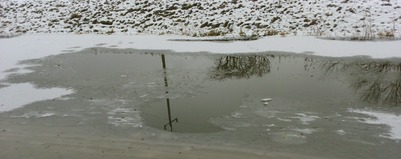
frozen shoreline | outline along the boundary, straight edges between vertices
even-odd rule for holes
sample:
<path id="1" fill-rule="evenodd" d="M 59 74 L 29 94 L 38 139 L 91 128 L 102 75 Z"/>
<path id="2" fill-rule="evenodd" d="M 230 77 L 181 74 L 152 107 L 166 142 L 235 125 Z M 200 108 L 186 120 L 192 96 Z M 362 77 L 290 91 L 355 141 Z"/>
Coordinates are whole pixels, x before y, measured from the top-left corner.
<path id="1" fill-rule="evenodd" d="M 25 35 L 13 38 L 4 39 L 0 39 L 0 79 L 4 79 L 7 75 L 4 71 L 14 68 L 23 68 L 23 65 L 17 65 L 17 63 L 23 60 L 39 58 L 64 53 L 69 53 L 81 50 L 86 48 L 97 47 L 126 48 L 152 50 L 170 50 L 175 52 L 186 53 L 204 52 L 225 54 L 240 53 L 260 53 L 268 51 L 303 53 L 320 56 L 339 57 L 362 56 L 368 56 L 374 58 L 384 58 L 401 57 L 398 51 L 401 50 L 401 41 L 343 41 L 325 40 L 307 36 L 296 36 L 282 37 L 278 36 L 266 37 L 257 40 L 249 41 L 217 42 L 212 42 L 202 41 L 198 42 L 190 41 L 169 41 L 172 39 L 189 39 L 185 36 L 169 35 L 158 36 L 154 35 L 99 35 L 53 34 L 35 35 Z"/>

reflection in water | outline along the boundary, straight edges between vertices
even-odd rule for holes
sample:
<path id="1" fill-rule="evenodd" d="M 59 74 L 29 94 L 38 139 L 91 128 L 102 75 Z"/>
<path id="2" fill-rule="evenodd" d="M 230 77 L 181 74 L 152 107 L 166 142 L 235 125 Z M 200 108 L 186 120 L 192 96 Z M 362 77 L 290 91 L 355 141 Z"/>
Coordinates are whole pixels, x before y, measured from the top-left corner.
<path id="1" fill-rule="evenodd" d="M 342 58 L 330 58 L 312 57 L 308 56 L 303 58 L 305 62 L 304 67 L 305 71 L 318 70 L 318 74 L 340 76 L 348 77 L 349 82 L 349 86 L 355 93 L 359 94 L 362 101 L 373 103 L 400 104 L 401 102 L 401 63 L 387 60 L 387 61 L 382 60 Z M 209 78 L 217 80 L 251 78 L 252 76 L 261 77 L 270 72 L 271 70 L 271 60 L 277 56 L 274 55 L 232 55 L 215 58 L 215 65 L 209 73 Z M 277 55 L 281 60 L 281 55 Z"/>
<path id="2" fill-rule="evenodd" d="M 397 104 L 401 104 L 401 63 L 399 63 L 388 61 L 377 61 L 369 60 L 371 61 L 361 60 L 322 60 L 320 68 L 324 71 L 323 73 L 327 75 L 329 73 L 335 74 L 340 73 L 344 73 L 350 77 L 350 88 L 360 95 L 361 100 L 367 102 L 376 103 Z M 306 60 L 305 68 L 309 70 L 310 66 L 314 67 L 312 63 L 315 61 L 307 58 Z"/>
<path id="3" fill-rule="evenodd" d="M 352 75 L 351 88 L 360 94 L 363 101 L 378 103 L 399 104 L 401 103 L 401 63 L 397 64 L 388 62 L 371 62 L 369 63 L 360 63 L 354 64 L 358 69 L 362 73 Z"/>
<path id="4" fill-rule="evenodd" d="M 249 78 L 253 76 L 261 77 L 265 74 L 270 73 L 270 61 L 269 57 L 275 57 L 272 55 L 239 55 L 233 56 L 225 56 L 215 59 L 215 65 L 209 75 L 212 79 L 219 80 L 229 79 L 236 78 L 238 79 L 243 78 Z"/>
<path id="5" fill-rule="evenodd" d="M 96 54 L 82 53 L 57 55 L 37 60 L 31 60 L 31 64 L 36 64 L 32 69 L 32 73 L 9 76 L 7 83 L 33 83 L 41 88 L 58 87 L 75 89 L 76 93 L 59 99 L 36 102 L 14 111 L 4 113 L 0 116 L 3 129 L 8 129 L 0 135 L 12 135 L 13 129 L 24 131 L 33 129 L 39 134 L 44 132 L 40 130 L 46 128 L 48 134 L 67 131 L 63 137 L 55 136 L 54 140 L 59 144 L 69 137 L 76 137 L 75 133 L 83 134 L 82 139 L 92 136 L 114 138 L 120 141 L 143 137 L 145 141 L 161 143 L 185 144 L 205 146 L 210 145 L 244 147 L 262 152 L 270 149 L 288 154 L 310 154 L 323 158 L 330 158 L 341 152 L 342 158 L 389 158 L 400 159 L 399 144 L 383 137 L 394 135 L 392 129 L 396 127 L 396 120 L 387 120 L 389 116 L 384 116 L 391 126 L 378 126 L 359 123 L 361 118 L 365 118 L 369 121 L 377 121 L 369 116 L 355 114 L 364 103 L 360 103 L 347 86 L 358 81 L 377 81 L 384 84 L 389 81 L 395 83 L 400 80 L 400 70 L 390 70 L 397 65 L 389 65 L 380 62 L 358 61 L 347 59 L 336 60 L 314 57 L 309 68 L 315 67 L 314 75 L 323 75 L 327 72 L 327 67 L 323 67 L 322 62 L 328 61 L 327 65 L 337 69 L 333 76 L 325 81 L 316 79 L 303 69 L 305 56 L 287 56 L 290 58 L 271 58 L 271 71 L 268 76 L 253 76 L 248 79 L 218 81 L 209 79 L 210 68 L 214 68 L 214 61 L 204 58 L 190 58 L 180 55 L 150 56 L 152 54 L 113 54 L 109 52 Z M 11 117 L 23 115 L 28 112 L 55 112 L 55 116 L 43 118 Z M 274 99 L 269 106 L 264 106 L 260 99 L 270 97 Z M 165 124 L 168 131 L 180 132 L 175 134 L 164 133 L 152 128 L 162 129 Z M 384 112 L 400 113 L 399 109 L 386 107 Z M 37 134 L 25 133 L 23 139 L 36 138 Z M 160 56 L 163 64 L 164 75 L 161 71 Z M 171 63 L 166 71 L 166 61 Z M 177 116 L 181 122 L 172 121 Z M 354 152 L 368 152 L 361 155 Z M 396 87 L 391 86 L 393 90 L 400 90 Z M 369 87 L 365 82 L 360 85 Z M 83 148 L 89 145 L 82 143 Z M 360 87 L 358 91 L 366 91 Z M 207 56 L 201 53 L 201 57 Z M 376 109 L 368 106 L 368 109 Z M 144 122 L 144 127 L 140 128 Z"/>
<path id="6" fill-rule="evenodd" d="M 168 84 L 167 73 L 166 66 L 165 55 L 163 54 L 161 54 L 162 62 L 164 77 L 165 88 L 166 90 L 165 92 L 167 97 L 166 99 L 168 115 L 168 121 L 169 119 L 168 123 L 164 125 L 164 130 L 167 130 L 167 126 L 171 127 L 170 128 L 170 131 L 173 132 L 173 128 L 172 123 L 174 122 L 178 122 L 178 118 L 176 118 L 172 119 L 171 114 L 170 104 L 170 100 L 168 96 Z"/>

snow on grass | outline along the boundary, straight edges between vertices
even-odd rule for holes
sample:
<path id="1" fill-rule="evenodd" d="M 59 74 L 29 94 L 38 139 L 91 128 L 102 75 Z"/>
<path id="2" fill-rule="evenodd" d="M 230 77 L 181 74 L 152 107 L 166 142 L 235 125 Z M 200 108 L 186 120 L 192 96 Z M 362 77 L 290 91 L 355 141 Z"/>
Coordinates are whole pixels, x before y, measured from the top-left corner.
<path id="1" fill-rule="evenodd" d="M 242 31 L 248 35 L 253 34 L 265 36 L 274 34 L 297 35 L 312 35 L 332 37 L 366 37 L 368 33 L 376 37 L 383 35 L 393 37 L 401 37 L 401 9 L 399 0 L 395 1 L 371 0 L 319 0 L 289 1 L 268 0 L 260 1 L 243 0 L 229 1 L 202 1 L 198 0 L 194 1 L 171 0 L 161 1 L 149 1 L 145 0 L 127 1 L 117 0 L 81 1 L 65 0 L 61 1 L 53 0 L 0 0 L 0 12 L 4 13 L 0 19 L 0 34 L 4 35 L 24 33 L 72 33 L 117 34 L 135 34 L 139 33 L 156 34 L 172 34 L 196 36 L 207 35 L 210 31 L 226 34 L 238 35 Z"/>

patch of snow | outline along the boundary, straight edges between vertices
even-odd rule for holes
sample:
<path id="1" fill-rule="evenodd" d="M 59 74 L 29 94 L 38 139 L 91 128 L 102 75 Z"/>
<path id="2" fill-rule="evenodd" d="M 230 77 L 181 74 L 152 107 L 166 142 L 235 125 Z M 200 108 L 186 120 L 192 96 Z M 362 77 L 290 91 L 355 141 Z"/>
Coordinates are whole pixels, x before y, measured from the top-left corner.
<path id="1" fill-rule="evenodd" d="M 114 108 L 108 111 L 108 123 L 115 126 L 123 126 L 138 127 L 142 127 L 143 123 L 140 111 L 136 111 L 136 109 L 129 108 L 125 108 L 116 106 L 118 108 Z"/>
<path id="2" fill-rule="evenodd" d="M 222 126 L 221 128 L 228 131 L 233 131 L 238 129 L 233 127 L 232 127 Z"/>
<path id="3" fill-rule="evenodd" d="M 138 127 L 142 127 L 143 123 L 141 118 L 140 116 L 128 117 L 123 117 L 125 118 L 119 117 L 109 116 L 108 119 L 108 123 L 115 126 L 125 126 Z"/>
<path id="4" fill-rule="evenodd" d="M 340 135 L 345 135 L 347 133 L 343 130 L 336 130 L 335 132 Z"/>
<path id="5" fill-rule="evenodd" d="M 303 113 L 299 113 L 295 114 L 299 116 L 296 117 L 292 117 L 292 118 L 296 118 L 300 120 L 302 123 L 302 124 L 307 125 L 312 121 L 316 121 L 315 120 L 320 118 L 320 117 L 312 115 L 310 115 Z"/>
<path id="6" fill-rule="evenodd" d="M 34 112 L 29 112 L 19 116 L 11 116 L 14 117 L 31 118 L 33 117 L 37 118 L 40 118 L 54 116 L 55 114 L 54 112 L 50 112 L 44 111 L 45 112 L 40 112 L 32 111 Z"/>
<path id="7" fill-rule="evenodd" d="M 273 100 L 270 98 L 265 98 L 260 100 L 263 102 L 269 102 Z"/>
<path id="8" fill-rule="evenodd" d="M 273 124 L 270 124 L 266 125 L 262 125 L 265 127 L 275 127 L 277 125 Z"/>
<path id="9" fill-rule="evenodd" d="M 291 130 L 299 132 L 305 134 L 309 134 L 309 135 L 313 133 L 313 132 L 317 132 L 316 131 L 315 129 L 310 129 L 306 128 L 304 129 L 294 128 L 296 129 L 291 129 Z"/>
<path id="10" fill-rule="evenodd" d="M 293 120 L 281 118 L 277 118 L 277 120 L 287 122 L 289 122 Z"/>
<path id="11" fill-rule="evenodd" d="M 242 116 L 242 114 L 238 112 L 235 112 L 231 114 L 231 117 L 236 118 L 241 118 Z"/>
<path id="12" fill-rule="evenodd" d="M 358 120 L 361 122 L 363 122 L 369 124 L 383 124 L 389 126 L 390 128 L 389 132 L 381 136 L 396 140 L 401 140 L 401 115 L 397 115 L 389 113 L 375 111 L 369 110 L 352 109 L 348 109 L 349 112 L 357 113 L 367 115 L 372 117 L 374 118 L 364 118 L 364 120 L 362 121 Z"/>
<path id="13" fill-rule="evenodd" d="M 39 88 L 35 88 L 34 84 L 28 83 L 22 83 L 20 84 L 10 84 L 6 87 L 0 88 L 0 113 L 10 111 L 19 108 L 23 107 L 23 106 L 34 102 L 53 99 L 58 98 L 62 96 L 74 93 L 74 91 L 69 89 L 61 88 L 49 88 L 45 89 Z"/>

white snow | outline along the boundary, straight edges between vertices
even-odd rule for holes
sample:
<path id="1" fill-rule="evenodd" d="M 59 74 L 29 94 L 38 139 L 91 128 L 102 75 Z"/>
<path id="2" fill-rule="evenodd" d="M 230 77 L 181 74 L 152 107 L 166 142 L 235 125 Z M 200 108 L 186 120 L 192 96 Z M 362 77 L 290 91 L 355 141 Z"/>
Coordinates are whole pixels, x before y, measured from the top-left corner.
<path id="1" fill-rule="evenodd" d="M 317 131 L 318 130 L 306 128 L 302 129 L 296 128 L 295 129 L 291 129 L 291 130 L 306 134 L 310 135 L 311 134 Z"/>
<path id="2" fill-rule="evenodd" d="M 281 118 L 277 118 L 277 120 L 287 122 L 289 122 L 293 120 Z"/>
<path id="3" fill-rule="evenodd" d="M 307 113 L 297 113 L 295 114 L 298 116 L 294 117 L 291 118 L 295 118 L 300 120 L 302 124 L 307 125 L 311 122 L 317 120 L 315 119 L 319 119 L 320 117 L 312 115 L 310 115 Z"/>
<path id="4" fill-rule="evenodd" d="M 345 131 L 340 129 L 341 130 L 336 130 L 335 132 L 339 135 L 345 135 L 347 133 Z"/>
<path id="5" fill-rule="evenodd" d="M 273 100 L 270 98 L 265 98 L 260 100 L 263 102 L 269 102 Z"/>
<path id="6" fill-rule="evenodd" d="M 367 34 L 377 37 L 384 33 L 390 33 L 396 37 L 400 37 L 401 23 L 399 19 L 401 12 L 399 0 L 386 1 L 382 0 L 313 0 L 291 1 L 265 0 L 254 1 L 246 0 L 228 1 L 224 0 L 212 1 L 203 1 L 199 0 L 193 1 L 171 0 L 156 1 L 140 0 L 131 1 L 113 0 L 91 0 L 87 1 L 69 0 L 0 0 L 0 12 L 7 14 L 0 15 L 0 35 L 10 35 L 24 33 L 46 33 L 133 34 L 141 33 L 154 34 L 174 34 L 196 36 L 206 35 L 212 31 L 227 35 L 239 35 L 241 31 L 247 35 L 253 34 L 260 35 L 284 34 L 289 35 L 310 35 L 334 37 L 363 37 Z"/>
<path id="7" fill-rule="evenodd" d="M 370 124 L 383 124 L 389 126 L 390 128 L 389 132 L 383 135 L 382 136 L 390 138 L 390 139 L 401 140 L 401 115 L 397 115 L 389 113 L 374 111 L 370 110 L 350 109 L 347 111 L 355 113 L 364 114 L 372 117 L 374 118 L 364 118 L 364 120 L 362 122 Z M 357 120 L 360 121 L 362 120 Z"/>
<path id="8" fill-rule="evenodd" d="M 5 87 L 0 89 L 0 113 L 10 111 L 21 107 L 28 104 L 39 101 L 52 99 L 56 98 L 73 93 L 74 91 L 62 88 L 39 89 L 34 86 L 33 84 L 27 83 L 24 83 L 20 84 L 11 84 Z"/>
<path id="9" fill-rule="evenodd" d="M 56 114 L 54 112 L 50 112 L 46 111 L 42 112 L 33 111 L 33 112 L 24 113 L 23 115 L 17 116 L 11 116 L 14 117 L 31 118 L 41 118 L 53 116 Z"/>

